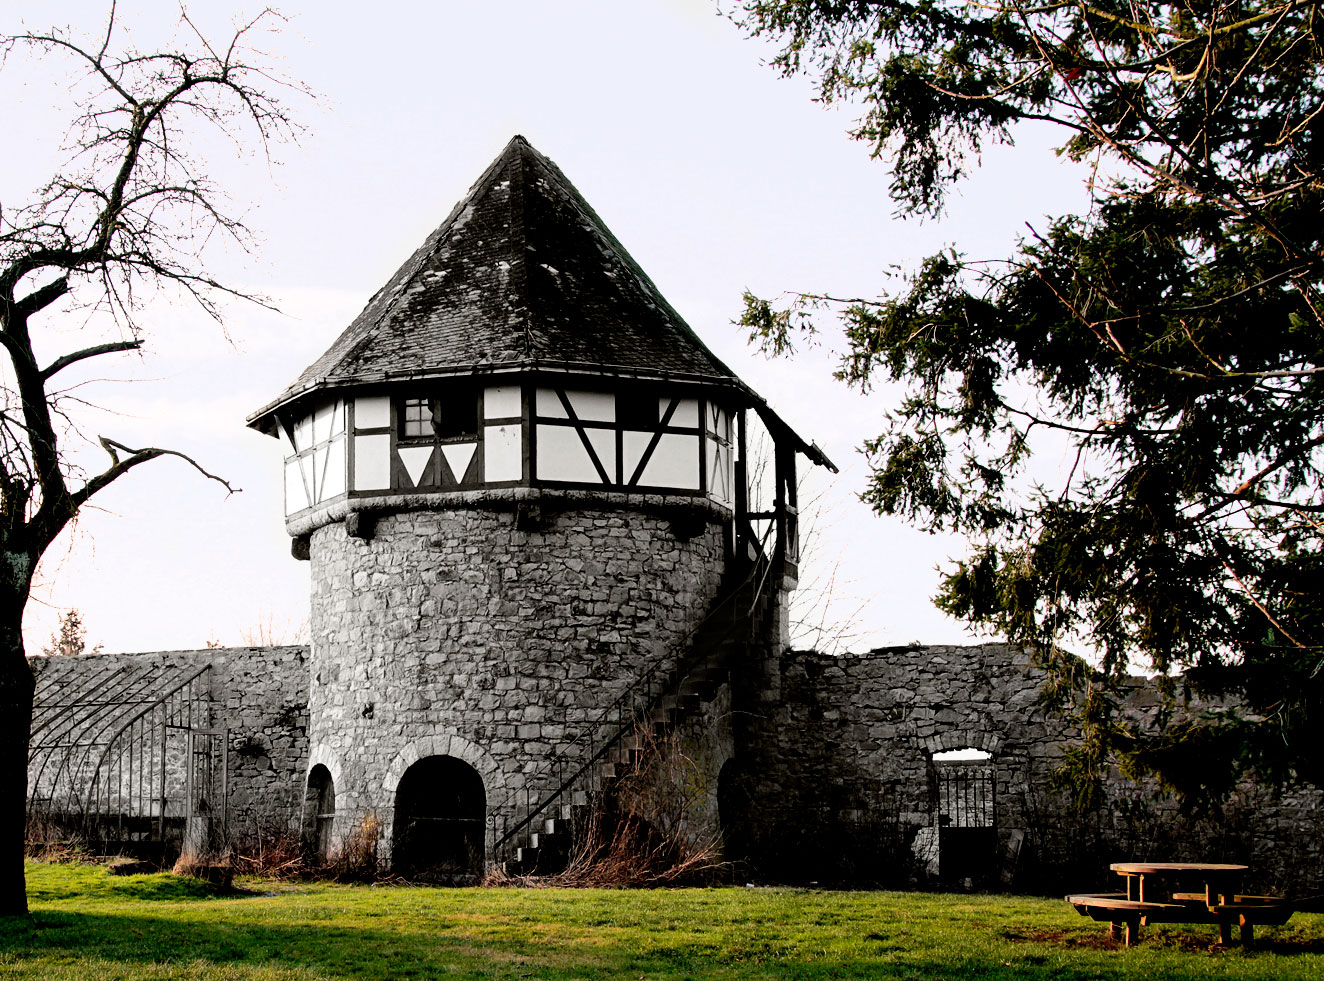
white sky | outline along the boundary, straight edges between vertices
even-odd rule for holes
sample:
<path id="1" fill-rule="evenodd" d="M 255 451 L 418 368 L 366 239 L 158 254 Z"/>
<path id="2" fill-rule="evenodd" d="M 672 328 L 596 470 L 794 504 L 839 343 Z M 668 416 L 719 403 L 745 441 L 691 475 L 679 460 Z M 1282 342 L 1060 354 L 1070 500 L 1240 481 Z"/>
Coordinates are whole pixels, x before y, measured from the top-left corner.
<path id="1" fill-rule="evenodd" d="M 885 167 L 844 135 L 853 115 L 816 106 L 808 82 L 781 80 L 765 63 L 772 49 L 745 39 L 710 0 L 535 0 L 349 3 L 305 0 L 284 5 L 291 29 L 264 42 L 283 70 L 316 90 L 317 102 L 290 96 L 291 108 L 312 131 L 298 146 L 284 147 L 277 171 L 224 158 L 213 169 L 263 237 L 257 257 L 219 256 L 213 272 L 278 300 L 280 316 L 243 304 L 227 309 L 228 343 L 217 326 L 186 305 L 158 304 L 146 315 L 147 353 L 99 360 L 79 396 L 114 410 L 79 420 L 86 433 L 183 450 L 244 489 L 232 498 L 178 461 L 160 460 L 137 470 L 100 496 L 43 563 L 24 625 L 29 652 L 47 642 L 63 609 L 80 609 L 91 641 L 112 650 L 156 650 L 242 643 L 261 625 L 290 641 L 307 617 L 308 565 L 291 559 L 283 526 L 279 443 L 244 428 L 244 416 L 268 402 L 322 351 L 448 211 L 515 132 L 556 162 L 709 346 L 842 468 L 841 476 L 810 475 L 802 492 L 806 524 L 817 524 L 802 576 L 802 616 L 849 648 L 975 640 L 931 606 L 939 562 L 963 547 L 873 515 L 855 499 L 867 472 L 856 446 L 879 429 L 889 392 L 863 396 L 834 383 L 827 349 L 787 362 L 763 362 L 733 325 L 745 287 L 767 296 L 798 289 L 876 297 L 891 266 L 912 264 L 949 242 L 980 259 L 1003 255 L 1026 225 L 1082 206 L 1082 176 L 1059 163 L 1036 134 L 1024 134 L 1015 149 L 994 149 L 939 224 L 893 220 Z M 68 90 L 13 59 L 0 75 L 9 132 L 32 133 L 31 146 L 0 155 L 0 204 L 17 209 L 50 168 L 70 113 Z M 77 0 L 0 0 L 0 32 L 62 24 L 95 32 L 110 4 Z M 153 0 L 119 0 L 119 15 L 144 48 L 174 31 L 176 4 Z M 40 324 L 49 356 L 92 342 L 74 317 Z M 218 33 L 230 22 L 210 0 L 191 12 Z M 806 627 L 797 641 L 832 646 Z"/>

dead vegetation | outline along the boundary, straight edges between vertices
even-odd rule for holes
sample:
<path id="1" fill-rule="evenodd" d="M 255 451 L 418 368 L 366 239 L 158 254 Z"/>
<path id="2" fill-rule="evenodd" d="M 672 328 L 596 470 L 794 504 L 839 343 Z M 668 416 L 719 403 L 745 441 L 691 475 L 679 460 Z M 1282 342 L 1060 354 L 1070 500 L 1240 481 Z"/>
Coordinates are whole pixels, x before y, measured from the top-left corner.
<path id="1" fill-rule="evenodd" d="M 610 786 L 592 796 L 585 815 L 576 823 L 575 840 L 566 868 L 555 874 L 535 876 L 510 876 L 496 868 L 485 879 L 489 884 L 572 887 L 643 887 L 697 885 L 718 881 L 730 867 L 723 859 L 715 796 L 700 765 L 683 752 L 679 737 L 672 729 L 660 734 L 651 727 L 640 724 L 635 731 L 635 760 Z"/>

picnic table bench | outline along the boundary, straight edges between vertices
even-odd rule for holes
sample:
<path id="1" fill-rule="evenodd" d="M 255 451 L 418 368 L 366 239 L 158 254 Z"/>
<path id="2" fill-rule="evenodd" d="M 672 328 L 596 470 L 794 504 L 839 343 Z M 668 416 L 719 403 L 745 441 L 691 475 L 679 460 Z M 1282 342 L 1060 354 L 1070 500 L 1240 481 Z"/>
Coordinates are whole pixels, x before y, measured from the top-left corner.
<path id="1" fill-rule="evenodd" d="M 1129 947 L 1138 942 L 1141 926 L 1160 923 L 1209 923 L 1219 926 L 1220 942 L 1231 945 L 1233 927 L 1239 927 L 1243 947 L 1253 946 L 1255 925 L 1283 925 L 1294 912 L 1294 904 L 1279 897 L 1236 894 L 1235 887 L 1246 866 L 1204 863 L 1116 863 L 1110 867 L 1127 880 L 1127 892 L 1071 895 L 1065 898 L 1080 914 L 1108 924 L 1109 935 Z M 1175 891 L 1172 883 L 1197 878 L 1204 887 L 1198 891 Z"/>

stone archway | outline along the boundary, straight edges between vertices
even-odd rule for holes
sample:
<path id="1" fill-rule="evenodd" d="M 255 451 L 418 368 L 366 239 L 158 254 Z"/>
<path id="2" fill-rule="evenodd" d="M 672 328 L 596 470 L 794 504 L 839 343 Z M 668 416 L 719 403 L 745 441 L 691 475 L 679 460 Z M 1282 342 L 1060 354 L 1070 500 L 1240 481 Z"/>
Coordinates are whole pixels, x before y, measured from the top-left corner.
<path id="1" fill-rule="evenodd" d="M 448 755 L 426 756 L 410 765 L 400 779 L 395 795 L 391 853 L 393 871 L 405 877 L 430 877 L 478 874 L 482 872 L 485 852 L 486 794 L 481 774 L 465 761 Z"/>
<path id="2" fill-rule="evenodd" d="M 303 820 L 304 840 L 316 863 L 325 863 L 330 856 L 336 805 L 335 781 L 332 774 L 326 765 L 319 763 L 310 768 L 307 780 Z"/>
<path id="3" fill-rule="evenodd" d="M 752 801 L 745 769 L 736 758 L 729 758 L 723 764 L 718 774 L 717 787 L 717 815 L 722 838 L 722 857 L 728 861 L 743 861 L 750 858 L 751 842 L 749 823 L 753 809 Z"/>

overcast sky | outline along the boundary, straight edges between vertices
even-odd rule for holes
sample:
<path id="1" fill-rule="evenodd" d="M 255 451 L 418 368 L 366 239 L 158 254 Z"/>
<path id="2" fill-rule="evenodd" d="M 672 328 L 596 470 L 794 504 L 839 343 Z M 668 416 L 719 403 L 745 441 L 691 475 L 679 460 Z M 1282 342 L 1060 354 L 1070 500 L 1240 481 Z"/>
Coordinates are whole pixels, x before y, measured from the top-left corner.
<path id="1" fill-rule="evenodd" d="M 323 350 L 437 224 L 515 132 L 556 162 L 705 342 L 803 434 L 839 463 L 841 475 L 806 474 L 801 502 L 817 532 L 807 545 L 797 642 L 856 649 L 911 642 L 964 642 L 976 639 L 931 607 L 939 563 L 963 546 L 873 515 L 855 499 L 867 472 L 857 447 L 876 430 L 894 392 L 850 393 L 832 380 L 833 344 L 792 361 L 762 361 L 734 326 L 744 288 L 770 297 L 791 289 L 876 297 L 893 266 L 910 266 L 949 242 L 980 259 L 1004 255 L 1025 226 L 1082 206 L 1082 176 L 1057 160 L 1038 133 L 990 152 L 942 221 L 922 224 L 893 219 L 885 167 L 845 135 L 853 114 L 815 105 L 808 82 L 781 79 L 766 64 L 772 49 L 747 39 L 707 0 L 515 0 L 348 3 L 306 0 L 281 5 L 291 23 L 262 44 L 281 70 L 316 90 L 315 101 L 289 94 L 288 105 L 309 130 L 299 144 L 279 148 L 280 167 L 222 155 L 212 170 L 263 237 L 256 256 L 217 255 L 213 270 L 233 283 L 276 299 L 280 314 L 237 303 L 226 309 L 225 332 L 184 303 L 158 303 L 145 313 L 148 350 L 95 364 L 78 396 L 114 412 L 88 410 L 78 420 L 85 433 L 184 450 L 244 490 L 232 497 L 176 460 L 157 461 L 134 472 L 102 495 L 43 562 L 24 626 L 30 652 L 46 642 L 64 609 L 80 609 L 91 641 L 112 650 L 145 651 L 243 643 L 261 626 L 291 640 L 308 616 L 308 565 L 292 560 L 283 526 L 279 443 L 244 428 L 244 418 L 270 400 Z M 12 58 L 0 76 L 8 129 L 31 137 L 0 156 L 0 205 L 17 209 L 50 171 L 70 115 L 70 92 L 59 76 Z M 61 24 L 92 33 L 103 23 L 108 2 L 3 0 L 2 32 Z M 119 0 L 119 17 L 145 49 L 175 31 L 177 3 Z M 67 314 L 40 324 L 42 351 L 59 353 L 89 342 L 84 318 Z M 231 15 L 258 8 L 210 0 L 190 12 L 207 31 L 228 37 Z"/>

